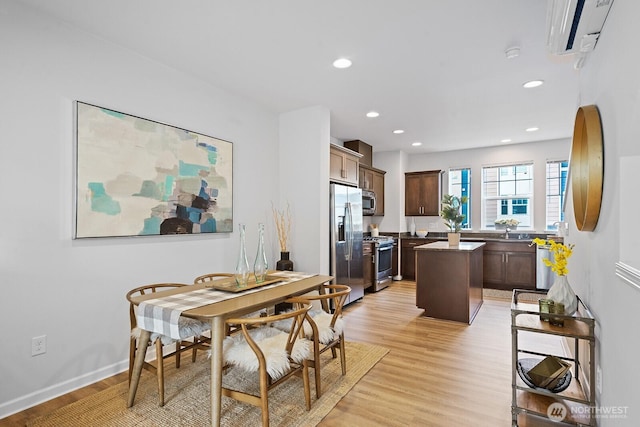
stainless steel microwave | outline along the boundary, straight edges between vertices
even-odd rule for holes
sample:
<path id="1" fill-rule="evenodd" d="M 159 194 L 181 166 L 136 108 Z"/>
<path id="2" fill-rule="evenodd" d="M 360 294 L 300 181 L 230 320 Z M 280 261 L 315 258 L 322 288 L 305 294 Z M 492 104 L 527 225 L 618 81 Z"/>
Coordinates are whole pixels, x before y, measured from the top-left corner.
<path id="1" fill-rule="evenodd" d="M 362 190 L 362 201 L 363 215 L 368 215 L 370 216 L 375 214 L 376 206 L 376 194 L 372 191 L 366 190 Z"/>

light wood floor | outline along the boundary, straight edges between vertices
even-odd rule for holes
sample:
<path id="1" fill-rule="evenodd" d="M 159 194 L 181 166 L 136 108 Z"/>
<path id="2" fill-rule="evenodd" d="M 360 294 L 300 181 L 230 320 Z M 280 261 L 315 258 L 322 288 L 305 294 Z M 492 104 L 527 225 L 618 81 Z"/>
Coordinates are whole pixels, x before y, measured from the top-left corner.
<path id="1" fill-rule="evenodd" d="M 338 404 L 322 422 L 321 426 L 345 425 L 350 426 L 370 425 L 389 426 L 511 426 L 511 342 L 509 301 L 491 300 L 486 299 L 472 325 L 432 319 L 421 316 L 423 311 L 415 307 L 415 282 L 400 281 L 376 294 L 365 294 L 364 302 L 350 306 L 346 312 L 346 339 L 386 346 L 390 351 Z"/>
<path id="2" fill-rule="evenodd" d="M 426 318 L 421 316 L 422 310 L 415 308 L 415 282 L 400 281 L 377 293 L 366 293 L 363 302 L 354 303 L 345 308 L 346 339 L 385 346 L 391 350 L 335 407 L 319 426 L 482 426 L 511 426 L 511 345 L 509 300 L 486 299 L 472 325 Z M 123 373 L 1 420 L 0 425 L 24 425 L 26 421 L 128 379 Z"/>

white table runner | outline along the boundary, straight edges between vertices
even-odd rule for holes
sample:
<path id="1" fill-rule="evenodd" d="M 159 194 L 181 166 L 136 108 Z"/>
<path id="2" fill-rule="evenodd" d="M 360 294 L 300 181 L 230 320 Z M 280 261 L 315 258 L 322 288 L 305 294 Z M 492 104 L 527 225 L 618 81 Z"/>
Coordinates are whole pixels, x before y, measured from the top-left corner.
<path id="1" fill-rule="evenodd" d="M 285 271 L 277 271 L 268 274 L 272 276 L 282 277 L 282 281 L 261 287 L 248 290 L 243 292 L 233 293 L 216 290 L 212 288 L 199 289 L 175 295 L 147 300 L 140 303 L 136 313 L 138 327 L 151 332 L 165 335 L 177 340 L 187 338 L 180 336 L 178 322 L 182 312 L 221 301 L 235 298 L 266 289 L 273 288 L 295 281 L 314 276 L 306 273 Z"/>

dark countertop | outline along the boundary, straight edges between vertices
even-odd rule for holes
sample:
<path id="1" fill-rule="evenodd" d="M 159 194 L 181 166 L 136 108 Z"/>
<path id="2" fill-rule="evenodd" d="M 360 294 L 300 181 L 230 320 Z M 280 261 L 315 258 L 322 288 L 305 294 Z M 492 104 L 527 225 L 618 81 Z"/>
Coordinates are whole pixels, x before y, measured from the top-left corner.
<path id="1" fill-rule="evenodd" d="M 461 232 L 461 241 L 476 242 L 489 242 L 493 241 L 498 242 L 529 242 L 535 238 L 549 239 L 550 238 L 561 242 L 564 238 L 547 233 L 541 233 L 518 231 L 509 232 L 509 239 L 504 238 L 505 232 Z M 403 233 L 396 233 L 380 232 L 381 235 L 391 236 L 398 239 L 403 239 L 446 240 L 448 232 L 430 232 L 426 237 L 412 236 L 407 232 Z"/>
<path id="2" fill-rule="evenodd" d="M 546 239 L 552 237 L 558 240 L 558 237 L 545 233 L 537 233 L 520 231 L 519 233 L 517 230 L 509 233 L 509 239 L 504 238 L 504 232 L 461 232 L 460 241 L 473 242 L 511 242 L 515 243 L 522 242 L 530 242 L 537 237 L 542 239 Z M 435 231 L 437 232 L 431 232 L 424 237 L 412 236 L 408 233 L 398 233 L 394 235 L 402 239 L 447 240 L 447 232 Z"/>

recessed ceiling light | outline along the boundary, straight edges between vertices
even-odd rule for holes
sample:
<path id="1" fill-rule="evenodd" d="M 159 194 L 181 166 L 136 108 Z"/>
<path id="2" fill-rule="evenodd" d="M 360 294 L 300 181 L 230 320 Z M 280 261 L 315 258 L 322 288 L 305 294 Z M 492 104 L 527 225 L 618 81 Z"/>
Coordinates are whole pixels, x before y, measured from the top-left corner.
<path id="1" fill-rule="evenodd" d="M 527 128 L 526 131 L 529 132 L 534 132 L 539 130 L 539 128 L 537 127 L 529 127 L 531 128 Z"/>
<path id="2" fill-rule="evenodd" d="M 507 143 L 512 142 L 512 140 L 507 138 L 508 139 L 503 139 L 499 142 L 503 143 Z"/>
<path id="3" fill-rule="evenodd" d="M 542 85 L 545 82 L 542 80 L 534 80 L 526 82 L 523 85 L 524 88 L 534 88 Z"/>
<path id="4" fill-rule="evenodd" d="M 404 133 L 404 130 L 400 129 L 397 129 L 392 132 L 395 134 L 400 134 Z"/>
<path id="5" fill-rule="evenodd" d="M 352 64 L 352 63 L 349 59 L 343 58 L 339 58 L 341 59 L 338 59 L 333 62 L 333 66 L 340 69 L 349 68 Z"/>
<path id="6" fill-rule="evenodd" d="M 371 111 L 367 113 L 366 112 L 366 116 L 370 118 L 374 118 L 379 116 L 379 113 L 375 111 Z"/>
<path id="7" fill-rule="evenodd" d="M 414 142 L 413 141 L 412 146 L 417 146 L 415 147 L 420 146 L 423 144 L 420 142 Z"/>

